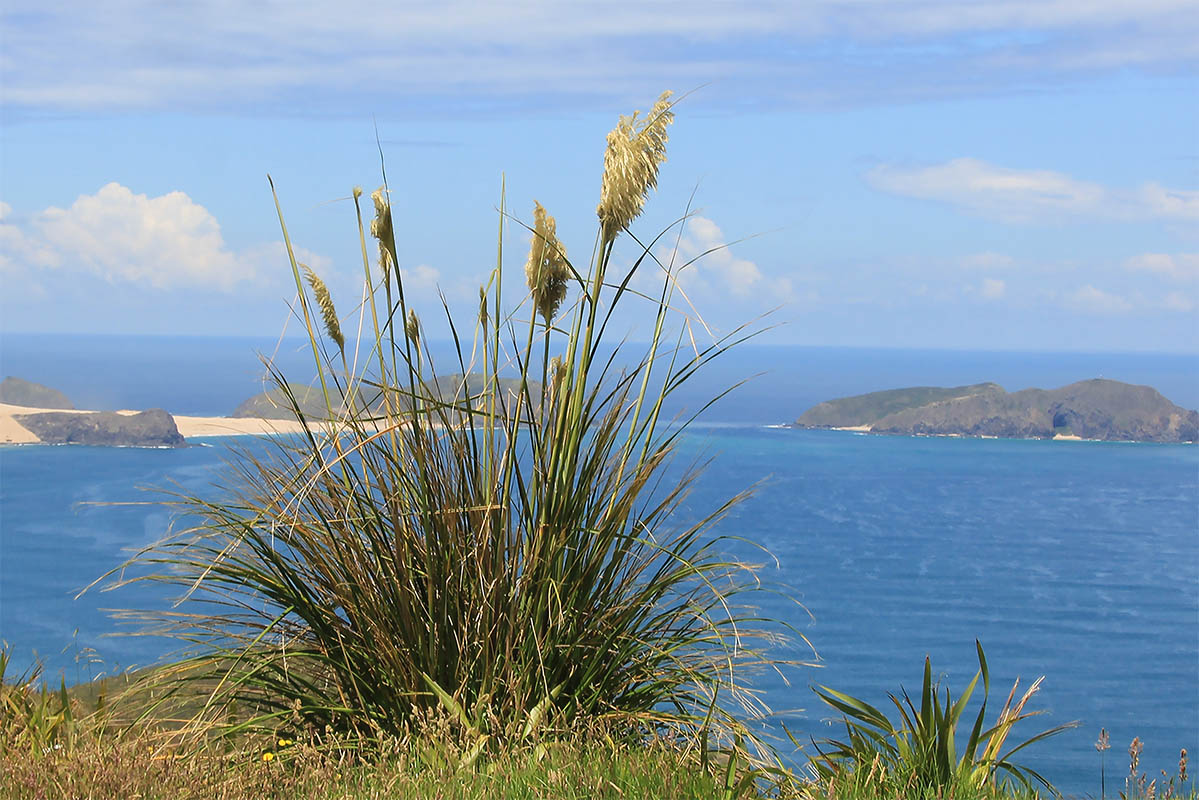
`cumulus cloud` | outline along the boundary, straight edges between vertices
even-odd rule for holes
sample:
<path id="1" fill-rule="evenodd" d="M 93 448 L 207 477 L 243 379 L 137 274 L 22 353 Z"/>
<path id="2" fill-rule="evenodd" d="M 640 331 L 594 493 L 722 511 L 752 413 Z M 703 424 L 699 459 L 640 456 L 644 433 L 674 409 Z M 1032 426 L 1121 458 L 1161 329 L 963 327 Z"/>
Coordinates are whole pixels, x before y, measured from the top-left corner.
<path id="1" fill-rule="evenodd" d="M 1173 291 L 1166 295 L 1162 303 L 1162 307 L 1167 310 L 1171 311 L 1187 313 L 1194 311 L 1196 307 L 1195 301 L 1181 292 Z"/>
<path id="2" fill-rule="evenodd" d="M 114 182 L 104 186 L 94 195 L 80 195 L 69 208 L 48 207 L 37 216 L 32 224 L 40 240 L 55 252 L 53 260 L 45 265 L 88 269 L 113 282 L 125 281 L 164 289 L 185 286 L 230 289 L 237 283 L 253 277 L 252 266 L 241 260 L 226 247 L 216 217 L 179 191 L 152 198 Z"/>
<path id="3" fill-rule="evenodd" d="M 6 205 L 0 230 L 5 254 L 0 265 L 9 270 L 18 262 L 26 268 L 81 270 L 94 273 L 113 283 L 130 283 L 162 289 L 193 288 L 229 291 L 254 280 L 268 267 L 272 268 L 287 257 L 281 241 L 236 252 L 229 248 L 223 238 L 218 220 L 206 209 L 180 190 L 151 198 L 113 181 L 90 195 L 80 195 L 68 208 L 50 207 L 33 215 L 24 227 L 8 223 L 9 209 Z M 328 260 L 301 248 L 297 255 L 319 271 L 328 268 Z"/>
<path id="4" fill-rule="evenodd" d="M 1175 281 L 1192 281 L 1199 280 L 1199 253 L 1168 254 L 1164 253 L 1145 253 L 1129 259 L 1125 262 L 1126 269 L 1133 271 L 1140 271 L 1153 273 Z"/>
<path id="5" fill-rule="evenodd" d="M 1006 285 L 1005 281 L 991 278 L 987 278 L 982 281 L 980 291 L 983 297 L 991 300 L 1003 298 L 1006 293 Z"/>
<path id="6" fill-rule="evenodd" d="M 401 268 L 401 275 L 407 288 L 424 291 L 437 290 L 440 280 L 440 274 L 438 270 L 426 264 L 420 264 L 412 268 Z"/>
<path id="7" fill-rule="evenodd" d="M 942 164 L 920 167 L 881 165 L 870 170 L 865 177 L 874 188 L 893 194 L 943 202 L 982 216 L 1009 222 L 1025 223 L 1087 219 L 1166 219 L 1199 220 L 1199 191 L 1170 189 L 1150 182 L 1131 190 L 1115 189 L 1050 170 L 1022 170 L 998 166 L 973 158 L 957 158 Z"/>
<path id="8" fill-rule="evenodd" d="M 1112 314 L 1125 313 L 1132 310 L 1133 304 L 1127 299 L 1121 296 L 1106 292 L 1088 283 L 1067 296 L 1067 304 L 1077 310 L 1099 314 Z"/>
<path id="9" fill-rule="evenodd" d="M 765 300 L 774 305 L 790 300 L 793 294 L 792 282 L 786 278 L 766 277 L 754 262 L 735 255 L 718 225 L 710 219 L 695 215 L 687 221 L 673 258 L 675 268 L 688 264 L 678 274 L 680 284 L 688 291 L 716 292 L 741 298 L 755 298 Z M 665 264 L 673 257 L 665 251 L 659 255 Z"/>
<path id="10" fill-rule="evenodd" d="M 983 88 L 1024 88 L 1101 70 L 1182 67 L 1199 58 L 1199 22 L 1188 0 L 997 0 L 969 4 L 903 0 L 838 0 L 733 4 L 718 0 L 693 0 L 682 14 L 673 3 L 622 0 L 539 1 L 482 4 L 468 0 L 446 0 L 441 4 L 346 2 L 334 5 L 312 2 L 240 4 L 234 14 L 223 0 L 169 3 L 134 0 L 113 4 L 50 4 L 11 0 L 3 18 L 6 53 L 0 76 L 8 103 L 36 109 L 187 108 L 275 103 L 287 109 L 302 91 L 306 106 L 333 106 L 369 92 L 381 108 L 407 98 L 417 103 L 441 96 L 453 107 L 502 105 L 513 97 L 594 100 L 643 95 L 665 85 L 691 86 L 717 76 L 723 80 L 710 94 L 777 103 L 808 103 L 976 92 Z"/>
<path id="11" fill-rule="evenodd" d="M 12 208 L 10 204 L 0 201 L 0 273 L 12 274 L 29 268 L 56 262 L 57 256 L 53 250 L 29 235 L 11 218 Z"/>
<path id="12" fill-rule="evenodd" d="M 991 251 L 987 251 L 968 255 L 962 259 L 961 265 L 968 269 L 993 270 L 1011 268 L 1016 262 L 1011 256 Z"/>

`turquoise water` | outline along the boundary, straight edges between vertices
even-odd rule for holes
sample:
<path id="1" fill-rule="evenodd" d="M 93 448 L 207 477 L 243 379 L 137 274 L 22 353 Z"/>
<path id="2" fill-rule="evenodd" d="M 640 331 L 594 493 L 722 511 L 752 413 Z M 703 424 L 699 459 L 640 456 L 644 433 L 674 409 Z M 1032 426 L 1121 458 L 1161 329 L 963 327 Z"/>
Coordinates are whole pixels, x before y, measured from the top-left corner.
<path id="1" fill-rule="evenodd" d="M 763 684 L 778 719 L 802 738 L 836 734 L 808 686 L 826 684 L 884 706 L 887 691 L 918 689 L 924 655 L 956 692 L 974 675 L 974 639 L 983 641 L 992 672 L 994 710 L 1015 678 L 1047 677 L 1034 705 L 1050 712 L 1028 728 L 1079 719 L 1081 727 L 1032 748 L 1025 759 L 1072 794 L 1098 794 L 1099 759 L 1092 745 L 1102 726 L 1110 732 L 1109 789 L 1127 768 L 1123 751 L 1134 735 L 1147 742 L 1142 761 L 1151 773 L 1176 766 L 1179 747 L 1199 753 L 1199 448 L 1188 446 L 884 437 L 766 427 L 785 411 L 784 400 L 761 391 L 741 406 L 726 407 L 722 418 L 753 418 L 753 423 L 700 424 L 683 440 L 681 457 L 713 457 L 683 513 L 700 515 L 736 490 L 758 483 L 757 492 L 723 521 L 717 531 L 763 544 L 779 561 L 765 578 L 786 587 L 805 609 L 771 595 L 762 596 L 767 613 L 786 620 L 811 639 L 822 664 Z M 166 641 L 106 636 L 121 629 L 103 609 L 159 605 L 167 599 L 143 587 L 73 596 L 135 549 L 160 537 L 171 519 L 139 486 L 177 486 L 187 492 L 213 493 L 229 440 L 206 440 L 210 446 L 171 450 L 35 447 L 0 448 L 0 637 L 12 645 L 17 662 L 29 663 L 35 650 L 52 676 L 62 672 L 69 682 L 158 659 L 171 647 Z M 873 350 L 853 359 L 830 362 L 812 380 L 841 387 L 863 383 Z M 966 382 L 960 353 L 945 358 L 906 354 L 950 382 Z M 221 413 L 240 399 L 241 377 L 193 412 Z M 1175 368 L 1175 382 L 1184 393 L 1192 376 L 1179 361 L 1141 369 Z M 152 386 L 137 389 L 153 400 Z"/>

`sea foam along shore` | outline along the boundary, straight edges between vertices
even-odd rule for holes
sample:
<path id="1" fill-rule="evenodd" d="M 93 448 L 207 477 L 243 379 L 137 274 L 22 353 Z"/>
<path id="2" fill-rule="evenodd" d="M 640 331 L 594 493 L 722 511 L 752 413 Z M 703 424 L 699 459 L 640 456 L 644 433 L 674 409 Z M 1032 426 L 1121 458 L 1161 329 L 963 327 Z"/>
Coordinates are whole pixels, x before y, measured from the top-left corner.
<path id="1" fill-rule="evenodd" d="M 179 433 L 186 439 L 205 437 L 244 435 L 257 435 L 300 432 L 301 424 L 293 420 L 276 420 L 257 418 L 179 416 L 173 415 Z M 41 409 L 0 403 L 0 444 L 37 444 L 41 439 L 16 421 L 16 415 L 44 413 L 96 413 L 90 410 Z M 134 414 L 139 412 L 123 409 L 120 414 Z"/>

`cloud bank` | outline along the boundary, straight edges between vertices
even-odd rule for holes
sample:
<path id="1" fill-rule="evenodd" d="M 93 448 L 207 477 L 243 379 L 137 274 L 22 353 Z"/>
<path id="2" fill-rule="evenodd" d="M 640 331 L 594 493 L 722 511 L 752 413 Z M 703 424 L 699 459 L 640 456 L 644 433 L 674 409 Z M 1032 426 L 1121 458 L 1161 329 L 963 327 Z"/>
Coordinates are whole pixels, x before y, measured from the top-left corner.
<path id="1" fill-rule="evenodd" d="M 1199 220 L 1199 191 L 1171 189 L 1150 181 L 1134 189 L 1115 189 L 1050 170 L 1022 170 L 998 166 L 973 158 L 958 158 L 938 165 L 915 167 L 880 165 L 866 173 L 866 181 L 876 189 L 897 195 L 942 202 L 981 216 L 1014 223 L 1059 222 L 1090 219 L 1107 220 Z"/>
<path id="2" fill-rule="evenodd" d="M 1189 0 L 998 0 L 969 4 L 932 0 L 771 0 L 750 4 L 695 0 L 684 5 L 660 0 L 532 0 L 481 4 L 469 1 L 376 3 L 348 0 L 335 6 L 314 0 L 233 4 L 227 1 L 46 4 L 13 0 L 1 16 L 6 54 L 0 70 L 6 105 L 30 111 L 265 108 L 301 113 L 361 107 L 364 98 L 379 109 L 399 105 L 464 113 L 543 104 L 595 106 L 597 99 L 618 104 L 654 96 L 665 86 L 687 88 L 717 81 L 704 95 L 740 106 L 848 105 L 1021 89 L 1130 69 L 1179 74 L 1199 63 L 1199 15 Z"/>

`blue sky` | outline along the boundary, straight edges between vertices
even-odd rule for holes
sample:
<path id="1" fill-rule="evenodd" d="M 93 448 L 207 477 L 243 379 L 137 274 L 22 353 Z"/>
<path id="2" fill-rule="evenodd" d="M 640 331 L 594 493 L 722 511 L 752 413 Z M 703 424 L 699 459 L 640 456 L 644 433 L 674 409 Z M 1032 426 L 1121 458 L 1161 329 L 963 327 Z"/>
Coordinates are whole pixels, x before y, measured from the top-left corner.
<path id="1" fill-rule="evenodd" d="M 768 3 L 689 2 L 359 3 L 60 3 L 49 9 L 16 0 L 2 13 L 3 162 L 0 177 L 0 331 L 114 333 L 274 334 L 283 329 L 293 289 L 265 174 L 274 176 L 293 237 L 347 312 L 359 299 L 361 270 L 350 189 L 380 184 L 376 125 L 392 189 L 402 265 L 418 306 L 435 316 L 438 286 L 455 309 L 470 309 L 493 262 L 502 175 L 509 211 L 528 221 L 536 198 L 554 215 L 569 253 L 581 260 L 592 246 L 605 135 L 620 114 L 647 108 L 664 88 L 683 94 L 657 191 L 634 230 L 649 237 L 693 208 L 679 241 L 685 254 L 729 243 L 687 272 L 683 286 L 711 328 L 722 331 L 774 308 L 768 341 L 804 344 L 1002 349 L 1199 352 L 1199 2 L 840 0 Z M 513 228 L 505 255 L 518 274 L 528 240 Z"/>

